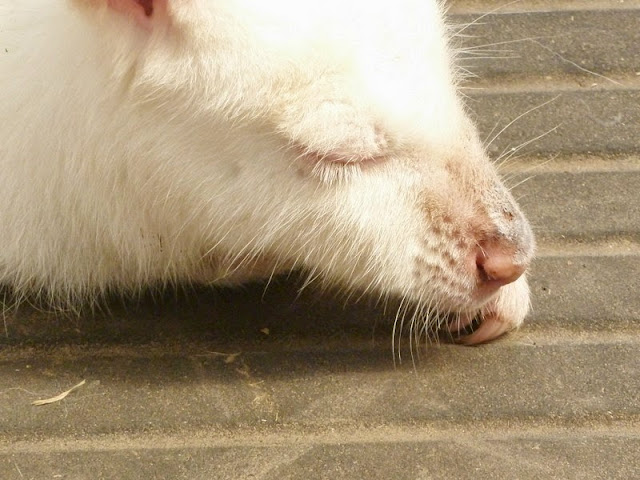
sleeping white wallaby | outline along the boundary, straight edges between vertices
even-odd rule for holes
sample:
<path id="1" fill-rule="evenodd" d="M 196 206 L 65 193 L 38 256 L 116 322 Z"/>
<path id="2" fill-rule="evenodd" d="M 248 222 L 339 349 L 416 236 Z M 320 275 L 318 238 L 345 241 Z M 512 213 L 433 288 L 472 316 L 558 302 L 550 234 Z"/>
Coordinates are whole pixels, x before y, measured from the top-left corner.
<path id="1" fill-rule="evenodd" d="M 472 344 L 489 340 L 522 323 L 530 302 L 524 273 L 532 258 L 534 243 L 530 227 L 490 163 L 456 91 L 456 73 L 439 2 L 435 0 L 268 0 L 0 0 L 0 282 L 18 295 L 44 295 L 51 302 L 82 302 L 108 291 L 129 291 L 170 282 L 237 283 L 300 267 L 321 281 L 413 304 L 421 322 L 451 321 L 450 329 L 461 329 L 477 316 L 484 323 L 462 341 Z"/>

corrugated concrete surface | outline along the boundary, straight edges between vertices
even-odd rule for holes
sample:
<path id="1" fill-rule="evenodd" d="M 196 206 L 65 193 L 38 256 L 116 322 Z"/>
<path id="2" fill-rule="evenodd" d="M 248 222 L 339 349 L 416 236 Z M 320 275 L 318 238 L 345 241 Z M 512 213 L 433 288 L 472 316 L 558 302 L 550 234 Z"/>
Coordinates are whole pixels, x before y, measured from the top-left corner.
<path id="1" fill-rule="evenodd" d="M 414 351 L 404 342 L 400 362 L 391 353 L 391 313 L 365 302 L 347 303 L 333 295 L 307 290 L 298 296 L 295 280 L 281 279 L 268 288 L 252 285 L 241 291 L 196 291 L 109 304 L 110 311 L 91 315 L 51 314 L 28 308 L 6 312 L 0 349 L 0 479 L 17 479 L 623 479 L 640 478 L 640 1 L 539 0 L 535 1 L 471 0 L 451 2 L 452 22 L 460 25 L 464 65 L 479 75 L 465 84 L 469 106 L 476 116 L 493 155 L 504 162 L 503 169 L 536 230 L 541 249 L 531 275 L 535 311 L 524 329 L 492 344 L 470 349 L 444 343 Z M 30 401 L 53 396 L 83 381 L 87 382 L 60 402 L 39 408 Z"/>

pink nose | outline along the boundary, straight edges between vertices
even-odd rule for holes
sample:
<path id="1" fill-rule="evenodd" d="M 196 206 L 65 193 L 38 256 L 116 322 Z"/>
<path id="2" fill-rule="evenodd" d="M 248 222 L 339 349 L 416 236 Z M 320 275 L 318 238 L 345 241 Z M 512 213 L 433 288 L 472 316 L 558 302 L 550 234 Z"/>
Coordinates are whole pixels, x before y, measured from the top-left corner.
<path id="1" fill-rule="evenodd" d="M 480 279 L 484 286 L 497 288 L 515 281 L 526 271 L 527 264 L 515 263 L 513 253 L 499 243 L 491 242 L 480 246 L 476 254 L 476 265 Z"/>

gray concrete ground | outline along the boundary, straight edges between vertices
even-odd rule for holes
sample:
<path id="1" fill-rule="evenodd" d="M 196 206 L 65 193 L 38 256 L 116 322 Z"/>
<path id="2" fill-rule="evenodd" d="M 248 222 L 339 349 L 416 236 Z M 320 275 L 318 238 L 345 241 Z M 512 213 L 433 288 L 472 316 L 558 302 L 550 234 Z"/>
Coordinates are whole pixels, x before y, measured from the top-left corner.
<path id="1" fill-rule="evenodd" d="M 533 313 L 524 329 L 492 344 L 469 349 L 444 343 L 413 351 L 405 340 L 395 366 L 391 348 L 392 314 L 366 302 L 346 303 L 335 295 L 308 290 L 297 296 L 295 279 L 281 279 L 267 289 L 254 285 L 240 291 L 202 290 L 110 303 L 109 312 L 79 315 L 46 313 L 29 307 L 7 312 L 0 342 L 0 479 L 17 479 L 625 479 L 640 478 L 640 28 L 640 1 L 525 0 L 509 4 L 466 30 L 465 46 L 499 43 L 482 57 L 469 66 L 481 76 L 468 84 L 469 103 L 487 137 L 533 107 L 541 107 L 520 119 L 495 140 L 490 148 L 495 157 L 557 127 L 521 150 L 504 167 L 539 237 L 540 254 L 532 269 Z M 507 2 L 500 0 L 452 1 L 453 21 L 463 23 Z M 60 402 L 36 408 L 30 401 L 59 394 L 83 380 L 87 382 Z"/>

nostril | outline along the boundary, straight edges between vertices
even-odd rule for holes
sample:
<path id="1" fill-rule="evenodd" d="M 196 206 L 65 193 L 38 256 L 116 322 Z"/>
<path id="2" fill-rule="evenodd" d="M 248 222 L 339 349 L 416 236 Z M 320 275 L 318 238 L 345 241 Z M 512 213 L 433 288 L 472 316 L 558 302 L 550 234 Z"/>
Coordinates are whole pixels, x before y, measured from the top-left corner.
<path id="1" fill-rule="evenodd" d="M 526 266 L 521 264 L 515 263 L 513 255 L 495 246 L 486 246 L 481 248 L 479 247 L 476 256 L 476 265 L 478 273 L 482 282 L 486 284 L 497 286 L 502 286 L 511 283 L 516 280 L 524 273 Z"/>

